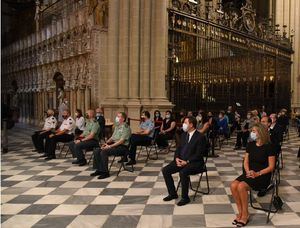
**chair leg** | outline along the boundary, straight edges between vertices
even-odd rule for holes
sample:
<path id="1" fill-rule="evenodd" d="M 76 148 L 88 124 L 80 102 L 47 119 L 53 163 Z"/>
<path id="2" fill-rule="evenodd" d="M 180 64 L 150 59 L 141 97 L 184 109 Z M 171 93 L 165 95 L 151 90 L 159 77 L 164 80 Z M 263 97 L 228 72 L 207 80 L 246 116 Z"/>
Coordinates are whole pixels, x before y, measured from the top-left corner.
<path id="1" fill-rule="evenodd" d="M 115 160 L 116 156 L 114 156 L 112 161 L 108 170 L 110 172 L 112 166 Z"/>
<path id="2" fill-rule="evenodd" d="M 70 148 L 68 148 L 65 154 L 64 158 L 66 158 L 70 151 Z"/>
<path id="3" fill-rule="evenodd" d="M 94 154 L 92 153 L 89 159 L 87 164 L 89 165 L 94 156 Z"/>
<path id="4" fill-rule="evenodd" d="M 65 147 L 65 144 L 63 144 L 62 148 L 61 146 L 60 152 L 58 156 L 59 157 L 63 156 L 62 155 L 62 153 Z"/>
<path id="5" fill-rule="evenodd" d="M 139 152 L 138 152 L 136 160 L 138 160 L 139 157 L 142 150 L 143 146 L 140 146 Z"/>
<path id="6" fill-rule="evenodd" d="M 178 191 L 179 187 L 181 183 L 181 180 L 179 180 L 179 181 L 176 188 L 176 194 Z"/>
<path id="7" fill-rule="evenodd" d="M 195 192 L 193 200 L 195 200 L 197 193 L 205 194 L 209 194 L 210 190 L 209 185 L 209 181 L 207 171 L 205 171 L 205 175 L 207 187 L 207 191 L 200 191 L 199 188 L 202 180 L 203 174 L 202 172 L 199 178 L 198 185 L 197 183 L 197 187 L 195 190 L 191 185 L 191 189 Z"/>

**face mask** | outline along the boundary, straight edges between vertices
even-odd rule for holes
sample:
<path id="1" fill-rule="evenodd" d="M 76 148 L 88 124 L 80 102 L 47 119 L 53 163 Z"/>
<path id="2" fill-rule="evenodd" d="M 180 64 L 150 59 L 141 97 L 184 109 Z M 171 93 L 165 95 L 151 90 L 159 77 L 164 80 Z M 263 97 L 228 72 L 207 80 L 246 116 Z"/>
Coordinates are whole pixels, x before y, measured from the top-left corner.
<path id="1" fill-rule="evenodd" d="M 251 117 L 251 115 L 247 115 L 247 119 L 250 119 Z"/>
<path id="2" fill-rule="evenodd" d="M 157 118 L 160 117 L 160 114 L 156 113 L 155 115 Z"/>
<path id="3" fill-rule="evenodd" d="M 257 137 L 256 133 L 252 132 L 250 134 L 250 138 L 254 141 L 258 140 L 257 139 Z"/>
<path id="4" fill-rule="evenodd" d="M 121 118 L 117 117 L 116 116 L 115 121 L 118 125 L 120 121 L 120 119 Z"/>
<path id="5" fill-rule="evenodd" d="M 167 115 L 165 116 L 167 120 L 168 119 L 170 118 L 170 115 Z"/>
<path id="6" fill-rule="evenodd" d="M 68 102 L 68 101 L 64 101 L 64 102 L 67 106 Z"/>
<path id="7" fill-rule="evenodd" d="M 188 131 L 188 126 L 185 122 L 182 127 L 183 131 L 186 132 Z"/>

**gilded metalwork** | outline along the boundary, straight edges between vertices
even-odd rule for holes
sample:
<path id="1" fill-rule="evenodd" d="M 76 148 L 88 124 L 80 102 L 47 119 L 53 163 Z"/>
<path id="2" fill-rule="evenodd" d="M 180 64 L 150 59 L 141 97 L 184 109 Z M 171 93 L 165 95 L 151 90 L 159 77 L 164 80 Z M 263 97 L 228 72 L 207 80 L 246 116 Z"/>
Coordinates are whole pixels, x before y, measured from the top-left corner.
<path id="1" fill-rule="evenodd" d="M 215 21 L 208 20 L 208 16 L 201 13 L 202 5 L 194 4 L 188 1 L 173 0 L 169 9 L 169 70 L 166 84 L 170 99 L 175 105 L 175 109 L 179 110 L 183 108 L 195 111 L 200 108 L 205 108 L 216 111 L 224 108 L 229 104 L 240 103 L 245 110 L 262 105 L 266 106 L 269 111 L 274 111 L 280 107 L 290 107 L 290 67 L 291 63 L 290 56 L 292 52 L 290 44 L 285 37 L 279 37 L 262 23 L 256 23 L 255 16 L 255 11 L 252 7 L 251 1 L 247 1 L 241 8 L 240 12 L 229 7 L 225 10 L 220 3 L 216 11 L 217 17 Z M 206 14 L 213 10 L 206 8 Z"/>

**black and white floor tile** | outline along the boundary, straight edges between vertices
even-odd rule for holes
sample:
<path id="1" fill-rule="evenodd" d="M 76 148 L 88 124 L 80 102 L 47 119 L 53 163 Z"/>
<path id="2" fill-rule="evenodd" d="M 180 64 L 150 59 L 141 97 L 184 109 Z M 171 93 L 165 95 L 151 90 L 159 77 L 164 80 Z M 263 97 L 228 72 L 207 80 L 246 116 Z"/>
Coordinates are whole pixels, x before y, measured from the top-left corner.
<path id="1" fill-rule="evenodd" d="M 92 170 L 90 166 L 79 167 L 71 164 L 72 158 L 60 158 L 46 162 L 36 152 L 32 152 L 32 146 L 30 136 L 33 131 L 28 126 L 20 125 L 9 131 L 9 153 L 2 154 L 1 167 L 1 224 L 2 228 L 31 227 L 83 227 L 87 228 L 92 227 L 189 227 L 232 227 L 231 223 L 236 212 L 236 208 L 231 195 L 229 186 L 231 181 L 241 173 L 241 162 L 244 151 L 233 151 L 233 139 L 223 146 L 221 150 L 217 150 L 219 158 L 208 158 L 209 181 L 212 192 L 208 195 L 198 195 L 195 201 L 183 207 L 176 206 L 176 201 L 163 202 L 162 198 L 168 193 L 161 173 L 161 168 L 172 160 L 173 153 L 165 154 L 160 154 L 158 160 L 150 160 L 145 164 L 145 157 L 141 156 L 136 166 L 134 173 L 123 171 L 117 178 L 116 173 L 118 167 L 114 165 L 110 178 L 102 180 L 89 176 Z M 281 171 L 281 183 L 279 189 L 280 195 L 284 202 L 283 210 L 271 216 L 271 221 L 266 225 L 266 213 L 250 209 L 251 215 L 249 227 L 300 227 L 300 172 L 297 154 L 300 143 L 295 131 L 291 129 L 289 140 L 284 142 L 283 148 L 284 160 L 284 167 Z M 268 202 L 269 196 L 257 199 L 260 204 Z M 193 176 L 191 181 L 197 181 L 199 177 Z M 176 174 L 174 179 L 179 180 Z"/>

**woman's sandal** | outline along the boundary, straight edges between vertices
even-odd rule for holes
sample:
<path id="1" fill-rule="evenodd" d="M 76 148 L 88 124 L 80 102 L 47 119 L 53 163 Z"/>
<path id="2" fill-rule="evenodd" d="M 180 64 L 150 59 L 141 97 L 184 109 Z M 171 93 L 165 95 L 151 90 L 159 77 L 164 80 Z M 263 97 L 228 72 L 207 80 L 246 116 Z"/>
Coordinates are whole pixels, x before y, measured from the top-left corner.
<path id="1" fill-rule="evenodd" d="M 237 225 L 238 221 L 237 219 L 234 219 L 232 223 L 232 225 Z"/>
<path id="2" fill-rule="evenodd" d="M 249 221 L 249 218 L 245 223 L 241 221 L 237 221 L 236 226 L 239 227 L 243 227 L 247 225 Z"/>

